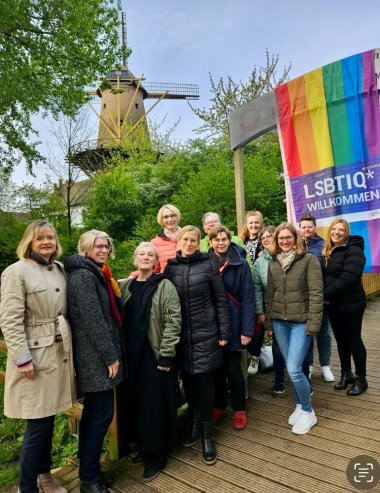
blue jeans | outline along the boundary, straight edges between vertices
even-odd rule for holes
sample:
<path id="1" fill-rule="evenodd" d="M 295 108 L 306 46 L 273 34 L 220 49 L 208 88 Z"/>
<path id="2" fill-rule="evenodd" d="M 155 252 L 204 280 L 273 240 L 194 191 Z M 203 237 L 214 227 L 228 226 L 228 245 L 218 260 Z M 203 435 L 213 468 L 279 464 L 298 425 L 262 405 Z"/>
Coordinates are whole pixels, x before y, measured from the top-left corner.
<path id="1" fill-rule="evenodd" d="M 21 449 L 20 459 L 19 480 L 19 488 L 21 493 L 35 493 L 37 491 L 37 475 L 50 472 L 52 441 L 55 415 L 43 418 L 35 419 L 28 419 Z"/>
<path id="2" fill-rule="evenodd" d="M 331 357 L 331 342 L 330 325 L 329 320 L 328 313 L 326 308 L 324 308 L 322 321 L 321 325 L 320 330 L 316 337 L 319 357 L 320 366 L 329 366 Z M 314 342 L 312 337 L 311 342 L 309 350 L 306 358 L 309 364 L 309 365 L 313 366 L 313 354 Z"/>
<path id="3" fill-rule="evenodd" d="M 91 483 L 101 478 L 100 459 L 103 442 L 114 413 L 114 394 L 113 389 L 103 391 L 85 393 L 83 410 L 79 428 L 79 436 L 78 457 L 80 461 L 79 468 L 79 476 L 82 482 Z"/>
<path id="4" fill-rule="evenodd" d="M 297 403 L 302 405 L 302 410 L 310 412 L 312 411 L 309 381 L 302 370 L 302 366 L 309 348 L 312 337 L 307 335 L 305 331 L 306 327 L 306 323 L 301 323 L 279 320 L 273 320 L 273 327 L 278 345 L 285 361 L 293 392 Z"/>

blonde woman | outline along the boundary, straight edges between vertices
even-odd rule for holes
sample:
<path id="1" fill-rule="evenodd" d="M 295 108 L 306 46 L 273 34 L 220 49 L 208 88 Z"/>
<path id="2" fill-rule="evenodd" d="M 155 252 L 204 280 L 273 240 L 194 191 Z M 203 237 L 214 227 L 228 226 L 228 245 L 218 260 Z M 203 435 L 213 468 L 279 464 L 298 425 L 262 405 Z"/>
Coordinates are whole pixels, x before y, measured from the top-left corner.
<path id="1" fill-rule="evenodd" d="M 68 311 L 73 333 L 74 363 L 80 387 L 84 395 L 84 403 L 79 434 L 78 456 L 80 460 L 79 471 L 81 493 L 106 493 L 110 483 L 109 479 L 104 477 L 100 468 L 100 458 L 103 442 L 114 413 L 114 387 L 122 381 L 121 352 L 118 329 L 122 324 L 121 291 L 106 261 L 108 257 L 114 258 L 114 249 L 112 240 L 107 233 L 93 229 L 81 235 L 78 244 L 78 254 L 65 259 L 64 265 L 68 276 Z"/>
<path id="2" fill-rule="evenodd" d="M 143 482 L 148 482 L 158 476 L 166 463 L 169 451 L 176 438 L 176 376 L 175 361 L 176 347 L 180 339 L 181 323 L 181 307 L 177 292 L 173 284 L 160 273 L 155 274 L 154 270 L 158 257 L 157 251 L 152 243 L 143 242 L 135 249 L 134 262 L 138 273 L 137 277 L 127 279 L 122 288 L 125 311 L 126 356 L 128 371 L 126 400 L 130 417 L 127 421 L 127 433 L 129 441 L 138 444 L 139 452 L 132 460 L 133 464 L 144 462 Z"/>
<path id="3" fill-rule="evenodd" d="M 163 272 L 169 259 L 175 257 L 177 249 L 178 237 L 181 230 L 179 224 L 181 217 L 180 212 L 177 207 L 171 204 L 166 204 L 160 208 L 157 215 L 157 221 L 163 229 L 150 241 L 157 248 L 158 259 L 155 268 L 155 272 Z"/>
<path id="4" fill-rule="evenodd" d="M 1 289 L 0 324 L 8 350 L 7 357 L 4 404 L 4 413 L 7 417 L 26 419 L 26 429 L 21 449 L 19 473 L 19 493 L 38 492 L 37 483 L 42 492 L 55 493 L 67 493 L 66 489 L 56 484 L 50 473 L 52 441 L 55 415 L 71 407 L 75 396 L 71 341 L 71 333 L 66 317 L 66 280 L 63 268 L 56 260 L 62 252 L 54 227 L 46 220 L 36 220 L 28 226 L 17 249 L 19 261 L 6 268 L 2 275 Z"/>
<path id="5" fill-rule="evenodd" d="M 362 340 L 361 333 L 363 316 L 366 305 L 366 296 L 362 284 L 361 279 L 365 263 L 364 248 L 364 240 L 361 236 L 349 235 L 349 224 L 344 219 L 338 218 L 332 221 L 327 234 L 326 242 L 322 251 L 322 265 L 324 276 L 324 297 L 333 331 L 337 344 L 341 367 L 341 380 L 334 386 L 334 390 L 343 390 L 352 385 L 347 391 L 348 396 L 358 396 L 368 388 L 366 377 L 366 349 Z M 354 361 L 356 377 L 351 370 L 351 357 Z"/>
<path id="6" fill-rule="evenodd" d="M 201 433 L 202 438 L 203 458 L 206 464 L 211 465 L 215 463 L 217 458 L 213 433 L 214 386 L 213 372 L 222 365 L 223 356 L 221 348 L 226 345 L 230 335 L 230 323 L 229 312 L 223 282 L 218 271 L 214 269 L 208 253 L 200 252 L 200 231 L 197 227 L 189 225 L 184 227 L 181 231 L 178 239 L 179 249 L 175 258 L 170 260 L 165 270 L 165 274 L 172 282 L 176 288 L 180 299 L 182 311 L 182 325 L 181 336 L 178 352 L 178 360 L 183 379 L 185 393 L 193 419 L 192 433 L 184 440 L 184 445 L 188 447 L 193 445 Z"/>

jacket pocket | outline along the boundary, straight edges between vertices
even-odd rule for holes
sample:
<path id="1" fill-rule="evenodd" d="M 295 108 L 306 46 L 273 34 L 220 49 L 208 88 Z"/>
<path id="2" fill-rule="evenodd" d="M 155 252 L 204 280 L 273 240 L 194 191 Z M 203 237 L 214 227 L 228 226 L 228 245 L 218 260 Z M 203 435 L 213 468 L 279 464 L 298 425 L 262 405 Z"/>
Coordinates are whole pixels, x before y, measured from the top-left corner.
<path id="1" fill-rule="evenodd" d="M 36 370 L 50 370 L 52 366 L 53 355 L 54 349 L 53 347 L 54 343 L 54 335 L 47 335 L 27 339 L 28 346 L 32 355 L 33 363 Z"/>

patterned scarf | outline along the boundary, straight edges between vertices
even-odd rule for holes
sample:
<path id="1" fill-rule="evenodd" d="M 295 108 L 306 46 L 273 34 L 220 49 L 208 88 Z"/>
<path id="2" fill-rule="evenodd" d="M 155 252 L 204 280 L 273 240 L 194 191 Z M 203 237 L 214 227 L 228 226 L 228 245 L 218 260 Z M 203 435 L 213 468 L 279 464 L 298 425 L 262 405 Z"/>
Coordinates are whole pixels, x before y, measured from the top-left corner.
<path id="1" fill-rule="evenodd" d="M 178 239 L 179 234 L 181 230 L 181 228 L 179 227 L 176 228 L 178 229 L 174 232 L 172 232 L 164 228 L 164 233 L 166 237 L 173 241 L 177 241 Z"/>
<path id="2" fill-rule="evenodd" d="M 294 260 L 296 255 L 296 250 L 292 250 L 288 252 L 282 252 L 276 255 L 276 257 L 280 264 L 284 272 L 287 272 Z"/>
<path id="3" fill-rule="evenodd" d="M 106 280 L 107 290 L 110 306 L 112 316 L 113 316 L 117 326 L 119 327 L 122 325 L 123 313 L 123 306 L 121 300 L 121 291 L 117 280 L 113 277 L 111 269 L 108 264 L 104 263 L 101 267 L 101 270 Z"/>

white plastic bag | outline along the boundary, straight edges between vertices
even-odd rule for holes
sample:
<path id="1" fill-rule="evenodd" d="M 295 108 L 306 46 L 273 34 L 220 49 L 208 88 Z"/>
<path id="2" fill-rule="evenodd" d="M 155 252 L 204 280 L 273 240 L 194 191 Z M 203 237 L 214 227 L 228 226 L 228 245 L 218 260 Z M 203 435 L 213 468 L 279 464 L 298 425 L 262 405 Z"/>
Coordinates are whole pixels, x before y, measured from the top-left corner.
<path id="1" fill-rule="evenodd" d="M 260 358 L 260 365 L 262 370 L 267 370 L 272 368 L 273 366 L 273 358 L 272 347 L 273 346 L 270 345 L 266 346 L 262 346 L 260 355 L 259 360 Z"/>

